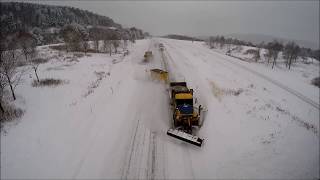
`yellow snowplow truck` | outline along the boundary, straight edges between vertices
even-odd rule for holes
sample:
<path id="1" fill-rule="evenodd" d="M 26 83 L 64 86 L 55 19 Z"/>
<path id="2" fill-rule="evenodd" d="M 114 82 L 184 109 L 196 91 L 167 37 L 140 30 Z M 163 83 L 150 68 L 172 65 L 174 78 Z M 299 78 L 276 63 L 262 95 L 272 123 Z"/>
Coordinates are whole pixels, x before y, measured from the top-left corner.
<path id="1" fill-rule="evenodd" d="M 144 55 L 144 61 L 146 62 L 150 60 L 151 59 L 153 55 L 152 56 L 152 51 L 146 51 Z"/>
<path id="2" fill-rule="evenodd" d="M 160 69 L 152 69 L 150 70 L 151 74 L 151 78 L 154 80 L 158 80 L 162 81 L 166 83 L 168 82 L 168 72 L 166 71 L 164 71 Z"/>
<path id="3" fill-rule="evenodd" d="M 171 136 L 192 144 L 200 146 L 204 140 L 192 134 L 192 126 L 199 126 L 199 122 L 202 108 L 200 104 L 198 108 L 193 106 L 193 89 L 188 89 L 186 82 L 170 82 L 170 89 L 171 91 L 170 96 L 173 115 L 173 124 L 174 128 L 167 130 L 167 134 Z"/>

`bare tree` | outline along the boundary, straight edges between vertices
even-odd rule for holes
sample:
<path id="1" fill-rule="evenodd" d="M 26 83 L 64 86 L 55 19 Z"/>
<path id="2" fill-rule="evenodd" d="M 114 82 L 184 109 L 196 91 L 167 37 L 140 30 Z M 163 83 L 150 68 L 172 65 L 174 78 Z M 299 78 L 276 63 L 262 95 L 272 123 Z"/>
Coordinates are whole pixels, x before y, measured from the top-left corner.
<path id="1" fill-rule="evenodd" d="M 276 64 L 276 61 L 278 57 L 279 52 L 282 50 L 283 46 L 281 43 L 276 40 L 272 41 L 274 42 L 269 42 L 267 45 L 268 52 L 271 58 L 273 58 L 273 59 L 272 70 Z"/>
<path id="2" fill-rule="evenodd" d="M 231 44 L 229 43 L 228 42 L 227 47 L 226 55 L 229 55 L 230 56 L 232 51 L 231 48 Z"/>
<path id="3" fill-rule="evenodd" d="M 90 46 L 89 47 L 89 43 L 88 40 L 83 40 L 81 43 L 82 48 L 85 54 L 86 55 L 88 51 Z"/>
<path id="4" fill-rule="evenodd" d="M 37 71 L 39 66 L 41 62 L 41 60 L 40 59 L 36 59 L 37 55 L 37 51 L 35 48 L 30 54 L 29 64 L 30 64 L 34 72 L 38 82 L 40 82 L 39 77 Z"/>
<path id="5" fill-rule="evenodd" d="M 113 47 L 115 49 L 115 53 L 117 53 L 117 48 L 118 48 L 120 44 L 114 41 L 118 41 L 119 42 L 118 38 L 121 37 L 117 34 L 116 34 L 117 32 L 112 30 L 106 29 L 104 29 L 102 33 L 101 33 L 103 41 L 103 48 L 105 52 L 109 52 L 110 56 L 112 55 L 112 51 Z"/>
<path id="6" fill-rule="evenodd" d="M 260 56 L 261 52 L 261 48 L 265 47 L 264 46 L 264 42 L 262 42 L 257 46 L 256 53 L 254 56 L 255 61 L 258 62 L 258 60 L 262 59 L 261 58 L 261 54 Z"/>
<path id="7" fill-rule="evenodd" d="M 40 63 L 36 59 L 37 54 L 36 43 L 36 39 L 29 33 L 23 32 L 18 35 L 18 42 L 21 48 L 21 50 L 23 54 L 25 57 L 26 62 L 31 66 L 34 72 L 38 82 L 39 82 L 39 78 L 37 73 L 38 67 Z"/>
<path id="8" fill-rule="evenodd" d="M 3 74 L 0 73 L 0 108 L 2 115 L 5 111 L 4 108 L 2 104 L 3 101 L 2 100 L 4 95 L 4 91 L 7 84 L 6 83 L 5 75 L 4 77 Z"/>
<path id="9" fill-rule="evenodd" d="M 108 32 L 104 32 L 103 35 L 103 48 L 105 52 L 109 52 L 110 56 L 112 55 L 112 43 L 110 38 L 110 34 Z"/>
<path id="10" fill-rule="evenodd" d="M 211 36 L 210 38 L 209 36 L 209 46 L 211 49 L 216 48 L 214 46 L 215 42 L 215 38 Z"/>
<path id="11" fill-rule="evenodd" d="M 257 61 L 260 60 L 261 56 L 260 55 L 261 49 L 259 46 L 255 51 L 254 57 L 253 57 L 255 60 L 255 62 L 259 62 Z"/>
<path id="12" fill-rule="evenodd" d="M 76 38 L 75 35 L 73 28 L 69 25 L 67 25 L 63 27 L 61 31 L 60 31 L 64 40 L 67 53 L 68 51 L 72 51 L 74 45 L 73 44 Z"/>
<path id="13" fill-rule="evenodd" d="M 288 42 L 285 46 L 283 52 L 283 58 L 286 59 L 286 68 L 287 66 L 290 70 L 291 65 L 293 61 L 293 60 L 297 59 L 300 49 L 300 47 L 293 42 Z"/>
<path id="14" fill-rule="evenodd" d="M 5 38 L 1 37 L 0 42 L 0 64 L 1 64 L 3 57 L 3 55 L 7 47 L 5 46 L 7 46 L 7 42 Z"/>
<path id="15" fill-rule="evenodd" d="M 135 43 L 135 41 L 137 38 L 137 37 L 136 33 L 135 28 L 130 28 L 129 37 L 130 42 Z"/>
<path id="16" fill-rule="evenodd" d="M 103 39 L 103 48 L 104 52 L 109 52 L 110 57 L 112 52 L 111 45 L 111 41 L 107 39 Z"/>
<path id="17" fill-rule="evenodd" d="M 6 83 L 9 85 L 13 99 L 15 100 L 16 98 L 14 90 L 16 86 L 19 82 L 22 74 L 22 71 L 18 71 L 17 68 L 17 55 L 13 55 L 17 52 L 16 51 L 15 49 L 11 49 L 4 52 L 3 59 L 0 66 L 0 74 L 6 79 Z"/>
<path id="18" fill-rule="evenodd" d="M 129 37 L 129 33 L 125 30 L 121 32 L 120 31 L 119 37 L 120 41 L 123 41 L 123 43 L 119 43 L 123 46 L 121 46 L 123 50 L 127 50 Z M 149 37 L 151 37 L 150 34 L 146 33 L 145 35 Z"/>
<path id="19" fill-rule="evenodd" d="M 25 32 L 21 32 L 18 36 L 18 42 L 22 52 L 24 54 L 26 62 L 27 60 L 28 62 L 28 57 L 32 52 L 36 46 L 36 39 L 34 39 L 32 35 L 29 33 Z"/>
<path id="20" fill-rule="evenodd" d="M 77 51 L 82 50 L 80 49 L 84 47 L 80 45 L 84 45 L 81 43 L 89 38 L 86 37 L 88 36 L 86 31 L 81 25 L 74 23 L 72 23 L 64 26 L 61 31 L 62 37 L 63 37 L 66 44 L 66 50 Z"/>
<path id="21" fill-rule="evenodd" d="M 225 40 L 224 36 L 222 36 L 219 38 L 220 48 L 223 48 L 225 44 Z"/>
<path id="22" fill-rule="evenodd" d="M 126 50 L 127 50 L 128 46 L 128 39 L 124 39 L 123 42 L 123 49 Z"/>
<path id="23" fill-rule="evenodd" d="M 115 53 L 117 53 L 117 48 L 119 47 L 120 43 L 120 41 L 116 39 L 117 40 L 112 40 L 112 44 L 115 50 Z"/>
<path id="24" fill-rule="evenodd" d="M 89 48 L 90 48 L 90 45 L 88 41 L 89 41 L 89 36 L 88 32 L 83 29 L 84 30 L 80 31 L 80 44 L 82 49 L 85 53 L 85 54 L 87 53 Z"/>
<path id="25" fill-rule="evenodd" d="M 111 36 L 112 42 L 112 44 L 115 50 L 115 53 L 117 53 L 117 49 L 120 45 L 119 36 L 117 33 L 113 33 Z"/>
<path id="26" fill-rule="evenodd" d="M 300 47 L 297 45 L 296 45 L 293 50 L 293 59 L 295 63 L 297 61 L 300 50 Z M 289 68 L 290 70 L 291 63 L 289 64 Z"/>
<path id="27" fill-rule="evenodd" d="M 94 44 L 94 48 L 96 52 L 99 52 L 99 41 L 103 39 L 104 31 L 104 30 L 98 27 L 94 27 L 90 29 L 89 34 L 91 39 L 93 40 Z"/>
<path id="28" fill-rule="evenodd" d="M 269 64 L 272 57 L 272 55 L 271 50 L 267 49 L 266 50 L 266 54 L 265 52 L 264 56 L 267 61 L 267 64 Z"/>

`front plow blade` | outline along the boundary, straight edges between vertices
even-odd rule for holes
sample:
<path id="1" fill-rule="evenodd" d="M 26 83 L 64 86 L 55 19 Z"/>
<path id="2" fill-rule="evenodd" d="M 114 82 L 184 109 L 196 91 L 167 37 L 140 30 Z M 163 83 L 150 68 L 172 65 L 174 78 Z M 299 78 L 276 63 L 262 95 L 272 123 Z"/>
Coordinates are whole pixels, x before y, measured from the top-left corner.
<path id="1" fill-rule="evenodd" d="M 204 140 L 198 137 L 187 133 L 180 130 L 174 129 L 170 129 L 167 131 L 167 135 L 174 137 L 181 140 L 192 144 L 197 146 L 201 147 L 203 141 Z"/>

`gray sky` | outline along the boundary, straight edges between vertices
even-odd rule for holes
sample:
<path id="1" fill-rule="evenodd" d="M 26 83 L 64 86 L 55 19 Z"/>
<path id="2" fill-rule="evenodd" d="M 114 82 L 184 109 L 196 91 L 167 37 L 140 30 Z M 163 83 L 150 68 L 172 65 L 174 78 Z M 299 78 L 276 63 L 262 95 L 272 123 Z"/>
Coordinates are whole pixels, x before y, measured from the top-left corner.
<path id="1" fill-rule="evenodd" d="M 59 5 L 66 5 L 88 10 L 111 18 L 116 22 L 121 24 L 125 27 L 135 26 L 154 35 L 177 34 L 200 36 L 237 33 L 243 33 L 266 34 L 284 38 L 309 41 L 314 42 L 319 42 L 319 1 L 237 1 L 202 1 L 198 2 L 194 1 L 97 1 L 37 1 L 37 3 Z"/>

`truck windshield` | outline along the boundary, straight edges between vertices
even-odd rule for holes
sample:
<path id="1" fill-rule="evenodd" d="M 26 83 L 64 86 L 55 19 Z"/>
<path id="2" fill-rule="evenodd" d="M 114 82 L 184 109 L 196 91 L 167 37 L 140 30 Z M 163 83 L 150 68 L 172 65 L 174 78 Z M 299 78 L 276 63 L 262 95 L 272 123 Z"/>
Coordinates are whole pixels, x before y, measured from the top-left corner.
<path id="1" fill-rule="evenodd" d="M 193 105 L 193 99 L 177 99 L 176 101 L 177 105 L 181 105 L 185 104 L 189 105 Z"/>

